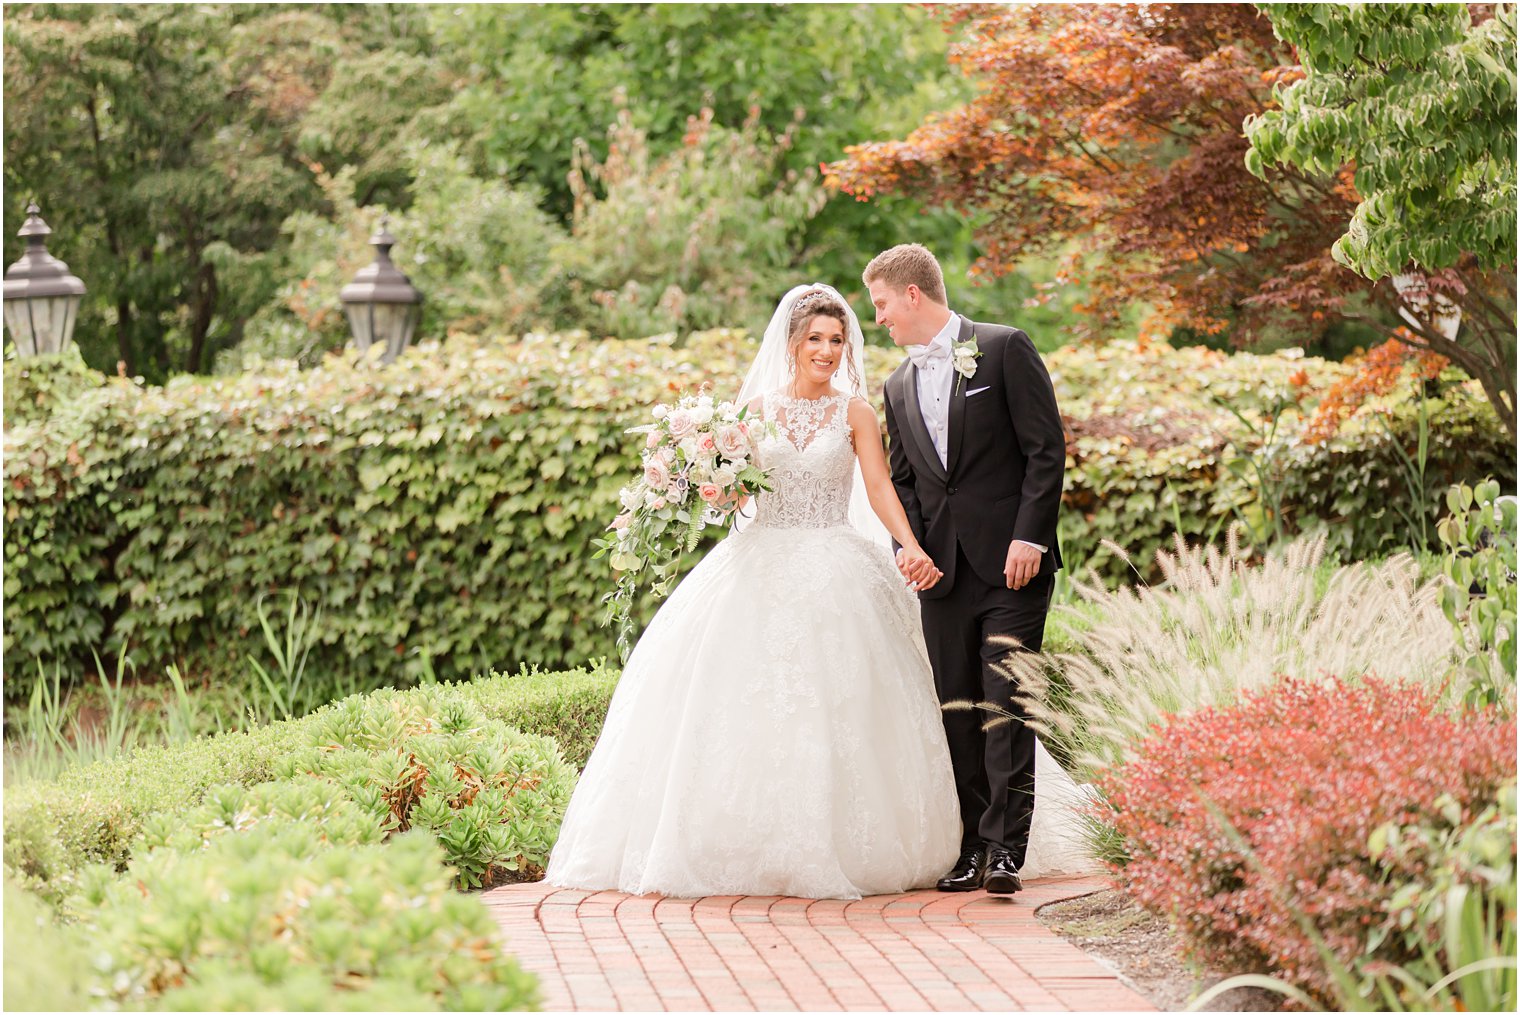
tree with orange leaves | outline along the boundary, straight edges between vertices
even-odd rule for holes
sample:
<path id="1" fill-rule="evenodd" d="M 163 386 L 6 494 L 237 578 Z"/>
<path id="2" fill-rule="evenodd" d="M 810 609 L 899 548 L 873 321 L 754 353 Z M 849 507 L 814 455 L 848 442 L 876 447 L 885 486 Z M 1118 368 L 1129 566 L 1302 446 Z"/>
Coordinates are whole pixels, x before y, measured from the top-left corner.
<path id="1" fill-rule="evenodd" d="M 1267 184 L 1246 172 L 1241 122 L 1270 103 L 1272 85 L 1296 75 L 1289 50 L 1274 37 L 1271 24 L 1248 5 L 1151 5 L 954 6 L 944 17 L 964 31 L 950 58 L 982 86 L 973 101 L 928 120 L 905 140 L 861 144 L 828 169 L 828 183 L 861 199 L 899 191 L 978 215 L 984 253 L 976 270 L 994 275 L 1013 271 L 1031 257 L 1067 251 L 1068 267 L 1091 287 L 1089 333 L 1099 338 L 1113 331 L 1125 306 L 1138 300 L 1154 308 L 1144 330 L 1160 337 L 1179 327 L 1248 340 L 1297 309 L 1256 300 L 1273 281 L 1318 279 L 1326 294 L 1342 300 L 1369 287 L 1331 261 L 1328 250 L 1354 203 L 1348 183 L 1285 175 Z M 1323 312 L 1311 327 L 1321 332 L 1335 315 Z"/>
<path id="2" fill-rule="evenodd" d="M 1067 272 L 1090 286 L 1087 334 L 1101 338 L 1117 330 L 1124 308 L 1138 301 L 1153 308 L 1143 333 L 1160 337 L 1184 328 L 1249 344 L 1275 325 L 1309 343 L 1347 320 L 1389 336 L 1408 326 L 1415 344 L 1441 351 L 1468 369 L 1460 353 L 1429 343 L 1430 290 L 1460 299 L 1461 282 L 1436 271 L 1401 287 L 1364 278 L 1335 262 L 1330 250 L 1359 204 L 1351 166 L 1309 170 L 1284 164 L 1263 180 L 1246 170 L 1245 121 L 1275 107 L 1274 90 L 1303 78 L 1294 48 L 1276 37 L 1271 22 L 1250 5 L 1204 4 L 994 6 L 977 4 L 945 8 L 944 19 L 964 32 L 950 58 L 980 86 L 975 99 L 923 123 L 904 140 L 857 144 L 827 170 L 827 184 L 865 200 L 882 193 L 904 193 L 975 216 L 984 253 L 976 269 L 993 275 L 1016 271 L 1032 257 L 1067 252 Z M 1501 419 L 1513 427 L 1513 412 L 1496 403 Z"/>

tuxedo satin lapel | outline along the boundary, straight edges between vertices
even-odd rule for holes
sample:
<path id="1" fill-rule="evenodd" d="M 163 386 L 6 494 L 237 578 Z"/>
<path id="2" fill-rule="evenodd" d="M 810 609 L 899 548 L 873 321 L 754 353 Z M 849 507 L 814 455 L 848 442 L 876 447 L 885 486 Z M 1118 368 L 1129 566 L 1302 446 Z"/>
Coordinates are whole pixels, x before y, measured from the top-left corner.
<path id="1" fill-rule="evenodd" d="M 910 363 L 900 380 L 903 401 L 907 409 L 905 425 L 906 430 L 911 433 L 919 449 L 920 455 L 934 473 L 943 480 L 948 475 L 940 461 L 924 422 L 920 401 L 918 396 L 917 367 Z"/>
<path id="2" fill-rule="evenodd" d="M 953 474 L 957 464 L 962 443 L 966 405 L 966 393 L 970 389 L 972 378 L 967 378 L 956 372 L 952 388 L 948 417 L 947 450 L 947 474 Z M 974 329 L 967 318 L 961 317 L 957 342 L 970 341 L 974 336 Z"/>

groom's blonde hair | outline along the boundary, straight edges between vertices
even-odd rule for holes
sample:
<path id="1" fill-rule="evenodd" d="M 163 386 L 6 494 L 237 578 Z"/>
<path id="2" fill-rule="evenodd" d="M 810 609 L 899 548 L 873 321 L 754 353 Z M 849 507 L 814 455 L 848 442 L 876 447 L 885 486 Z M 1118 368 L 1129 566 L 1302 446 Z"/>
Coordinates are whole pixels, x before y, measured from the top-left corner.
<path id="1" fill-rule="evenodd" d="M 911 284 L 917 286 L 923 295 L 941 305 L 948 305 L 942 270 L 936 257 L 921 244 L 911 243 L 897 245 L 877 255 L 865 268 L 862 277 L 867 288 L 875 281 L 883 281 L 897 291 L 901 291 Z"/>

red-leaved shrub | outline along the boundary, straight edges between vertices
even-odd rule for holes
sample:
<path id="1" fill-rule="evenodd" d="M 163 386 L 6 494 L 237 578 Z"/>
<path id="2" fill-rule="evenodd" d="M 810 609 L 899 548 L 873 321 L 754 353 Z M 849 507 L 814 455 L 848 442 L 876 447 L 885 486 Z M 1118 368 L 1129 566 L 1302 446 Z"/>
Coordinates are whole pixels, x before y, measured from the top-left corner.
<path id="1" fill-rule="evenodd" d="M 1420 688 L 1375 680 L 1354 684 L 1286 679 L 1229 707 L 1204 709 L 1159 728 L 1129 761 L 1100 779 L 1106 817 L 1123 837 L 1132 860 L 1119 873 L 1138 903 L 1174 918 L 1190 956 L 1225 972 L 1270 972 L 1330 1001 L 1330 978 L 1312 941 L 1294 919 L 1293 909 L 1308 917 L 1340 960 L 1349 966 L 1364 952 L 1370 929 L 1388 919 L 1386 902 L 1400 883 L 1422 872 L 1418 869 L 1391 870 L 1368 857 L 1368 835 L 1384 822 L 1438 820 L 1436 800 L 1446 794 L 1462 807 L 1464 821 L 1495 800 L 1500 784 L 1515 775 L 1515 723 L 1488 711 L 1453 714 L 1440 710 L 1432 693 Z M 1389 934 L 1376 957 L 1402 964 L 1400 935 Z M 1234 844 L 1218 817 L 1226 818 L 1249 845 L 1255 865 Z"/>

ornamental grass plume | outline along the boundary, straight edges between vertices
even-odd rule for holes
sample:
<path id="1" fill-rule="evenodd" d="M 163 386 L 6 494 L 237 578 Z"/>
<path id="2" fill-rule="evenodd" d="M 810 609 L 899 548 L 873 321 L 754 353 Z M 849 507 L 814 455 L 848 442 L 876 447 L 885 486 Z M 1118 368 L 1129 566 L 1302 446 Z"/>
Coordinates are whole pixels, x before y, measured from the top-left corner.
<path id="1" fill-rule="evenodd" d="M 1262 687 L 1284 674 L 1310 680 L 1358 680 L 1368 675 L 1429 686 L 1448 684 L 1459 655 L 1452 631 L 1438 604 L 1439 579 L 1421 583 L 1417 561 L 1403 553 L 1380 563 L 1359 563 L 1335 569 L 1325 583 L 1320 573 L 1325 537 L 1297 541 L 1258 564 L 1249 565 L 1232 528 L 1226 547 L 1188 547 L 1179 535 L 1174 552 L 1158 551 L 1155 561 L 1165 581 L 1154 587 L 1106 589 L 1094 574 L 1073 583 L 1080 602 L 1056 609 L 1081 630 L 1078 651 L 1053 654 L 1010 653 L 1003 664 L 1004 674 L 1016 682 L 1031 723 L 1051 749 L 1084 779 L 1126 760 L 1162 718 L 1234 701 L 1242 691 Z"/>

